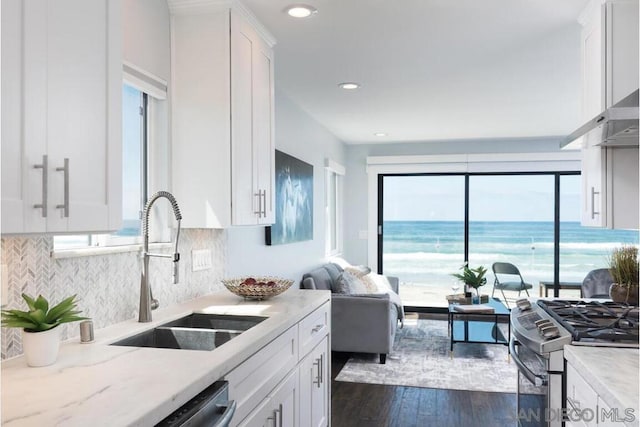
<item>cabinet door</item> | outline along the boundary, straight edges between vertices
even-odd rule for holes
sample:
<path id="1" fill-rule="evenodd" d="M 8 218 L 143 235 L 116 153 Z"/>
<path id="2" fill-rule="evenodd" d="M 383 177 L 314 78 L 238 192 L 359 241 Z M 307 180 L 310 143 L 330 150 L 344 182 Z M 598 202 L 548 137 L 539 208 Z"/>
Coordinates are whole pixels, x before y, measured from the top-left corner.
<path id="1" fill-rule="evenodd" d="M 231 106 L 232 216 L 233 225 L 249 225 L 273 223 L 274 216 L 273 203 L 274 164 L 275 160 L 273 124 L 273 54 L 271 49 L 261 38 L 249 23 L 235 11 L 231 11 Z"/>
<path id="2" fill-rule="evenodd" d="M 606 226 L 606 196 L 604 193 L 606 190 L 606 150 L 589 142 L 587 137 L 587 141 L 583 147 L 581 152 L 582 156 L 581 173 L 582 185 L 582 206 L 581 223 L 585 226 L 602 227 Z"/>
<path id="3" fill-rule="evenodd" d="M 608 228 L 619 229 L 639 229 L 639 178 L 639 149 L 635 147 L 626 147 L 624 148 L 607 148 L 606 158 L 607 162 L 606 194 L 607 212 L 606 219 Z"/>
<path id="4" fill-rule="evenodd" d="M 2 185 L 3 233 L 108 231 L 119 228 L 121 220 L 121 69 L 120 2 L 105 0 L 33 0 L 26 2 L 3 2 L 2 55 L 3 114 L 2 119 Z"/>
<path id="5" fill-rule="evenodd" d="M 258 217 L 258 224 L 271 224 L 275 222 L 274 198 L 275 192 L 275 150 L 273 122 L 274 118 L 273 59 L 273 50 L 261 41 L 255 45 L 253 53 L 253 118 L 254 164 L 256 169 L 256 173 L 254 186 L 262 196 L 261 213 Z"/>
<path id="6" fill-rule="evenodd" d="M 298 372 L 295 368 L 252 413 L 238 425 L 242 427 L 295 427 L 299 425 L 297 420 L 298 406 Z"/>
<path id="7" fill-rule="evenodd" d="M 582 107 L 582 116 L 583 120 L 589 120 L 602 112 L 604 108 L 605 92 L 604 77 L 605 79 L 605 64 L 603 40 L 603 36 L 604 16 L 601 7 L 599 6 L 590 8 L 581 34 L 582 66 L 583 79 L 582 86 L 583 94 Z"/>
<path id="8" fill-rule="evenodd" d="M 606 17 L 606 74 L 607 78 L 606 99 L 606 106 L 610 107 L 631 93 L 638 88 L 639 48 L 639 6 L 637 0 L 615 0 L 607 2 L 605 11 Z"/>
<path id="9" fill-rule="evenodd" d="M 300 426 L 323 427 L 328 426 L 330 413 L 329 407 L 330 397 L 330 355 L 327 336 L 306 356 L 300 365 Z"/>
<path id="10" fill-rule="evenodd" d="M 25 215 L 28 208 L 24 188 L 30 172 L 27 168 L 27 163 L 24 158 L 25 143 L 23 121 L 23 99 L 22 95 L 23 81 L 23 65 L 24 61 L 23 52 L 23 8 L 29 6 L 18 1 L 1 1 L 1 47 L 0 51 L 2 68 L 0 75 L 1 79 L 1 121 L 1 196 L 2 222 L 1 229 L 2 233 L 16 233 L 24 231 Z M 40 231 L 44 231 L 45 223 L 40 211 L 35 213 L 35 218 L 40 220 Z M 38 173 L 42 174 L 42 170 L 35 170 L 34 175 Z M 40 151 L 44 154 L 44 146 Z"/>
<path id="11" fill-rule="evenodd" d="M 250 225 L 257 224 L 258 214 L 262 202 L 261 195 L 256 187 L 257 179 L 257 165 L 254 160 L 253 153 L 254 148 L 253 133 L 253 85 L 252 68 L 253 54 L 257 37 L 248 22 L 241 17 L 235 12 L 231 10 L 231 121 L 232 203 L 232 225 Z"/>
<path id="12" fill-rule="evenodd" d="M 566 378 L 566 386 L 567 408 L 574 408 L 580 411 L 589 409 L 595 412 L 597 410 L 598 396 L 591 386 L 587 383 L 578 371 L 571 364 L 567 363 Z M 575 425 L 594 426 L 598 423 L 595 417 L 594 419 L 579 419 L 575 420 Z"/>
<path id="13" fill-rule="evenodd" d="M 79 231 L 108 230 L 119 226 L 121 214 L 121 93 L 122 89 L 121 62 L 120 10 L 119 1 L 99 0 L 48 0 L 47 5 L 47 104 L 46 123 L 49 160 L 49 196 L 52 212 L 48 220 L 47 231 Z"/>

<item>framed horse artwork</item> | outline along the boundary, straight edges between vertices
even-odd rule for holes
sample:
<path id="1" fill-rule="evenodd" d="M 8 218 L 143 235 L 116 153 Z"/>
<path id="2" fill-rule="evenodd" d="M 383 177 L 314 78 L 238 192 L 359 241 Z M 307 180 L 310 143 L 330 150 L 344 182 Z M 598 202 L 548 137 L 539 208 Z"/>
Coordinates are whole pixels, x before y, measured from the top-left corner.
<path id="1" fill-rule="evenodd" d="M 267 245 L 279 245 L 309 240 L 313 240 L 313 166 L 276 149 L 275 156 L 275 182 L 276 186 L 275 205 L 275 224 L 266 228 L 265 236 Z"/>

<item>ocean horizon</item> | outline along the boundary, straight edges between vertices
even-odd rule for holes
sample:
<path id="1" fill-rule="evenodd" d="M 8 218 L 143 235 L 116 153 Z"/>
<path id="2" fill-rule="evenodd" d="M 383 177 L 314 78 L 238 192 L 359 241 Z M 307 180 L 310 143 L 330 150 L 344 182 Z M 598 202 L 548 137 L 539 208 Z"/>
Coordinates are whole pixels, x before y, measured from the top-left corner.
<path id="1" fill-rule="evenodd" d="M 385 221 L 383 225 L 383 273 L 399 277 L 401 282 L 430 286 L 451 286 L 454 280 L 451 274 L 458 272 L 464 261 L 464 221 Z M 553 279 L 554 225 L 552 221 L 469 221 L 469 263 L 472 268 L 483 264 L 488 270 L 488 289 L 494 280 L 490 266 L 495 262 L 508 262 L 517 265 L 526 282 L 536 284 L 540 281 L 549 281 Z M 638 230 L 611 230 L 582 227 L 579 222 L 564 221 L 560 223 L 560 281 L 581 281 L 590 270 L 608 266 L 608 257 L 613 249 L 624 244 L 638 245 Z"/>

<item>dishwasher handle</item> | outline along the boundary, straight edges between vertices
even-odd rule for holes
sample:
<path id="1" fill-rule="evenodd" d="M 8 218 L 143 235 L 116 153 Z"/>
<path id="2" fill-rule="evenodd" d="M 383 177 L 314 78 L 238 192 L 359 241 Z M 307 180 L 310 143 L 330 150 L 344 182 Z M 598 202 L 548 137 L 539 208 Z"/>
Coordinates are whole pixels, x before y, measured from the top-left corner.
<path id="1" fill-rule="evenodd" d="M 224 412 L 222 414 L 220 418 L 214 426 L 215 427 L 225 427 L 229 426 L 235 412 L 237 406 L 235 401 L 231 399 L 226 405 L 222 404 L 217 404 L 218 408 L 224 408 Z"/>

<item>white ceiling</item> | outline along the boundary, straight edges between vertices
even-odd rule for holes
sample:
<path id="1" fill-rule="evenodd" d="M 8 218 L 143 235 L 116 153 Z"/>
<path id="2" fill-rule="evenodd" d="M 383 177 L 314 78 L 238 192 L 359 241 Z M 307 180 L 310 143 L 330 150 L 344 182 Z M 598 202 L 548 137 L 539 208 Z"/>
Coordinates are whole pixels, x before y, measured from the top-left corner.
<path id="1" fill-rule="evenodd" d="M 296 20 L 284 13 L 285 7 L 300 0 L 243 0 L 277 39 L 275 50 L 275 72 L 276 86 L 345 143 L 363 143 L 555 136 L 568 134 L 580 124 L 580 27 L 576 19 L 588 0 L 305 0 L 319 11 L 310 18 Z M 354 80 L 362 84 L 362 89 L 348 92 L 338 88 L 337 83 Z M 375 137 L 375 132 L 387 132 L 387 137 Z"/>

